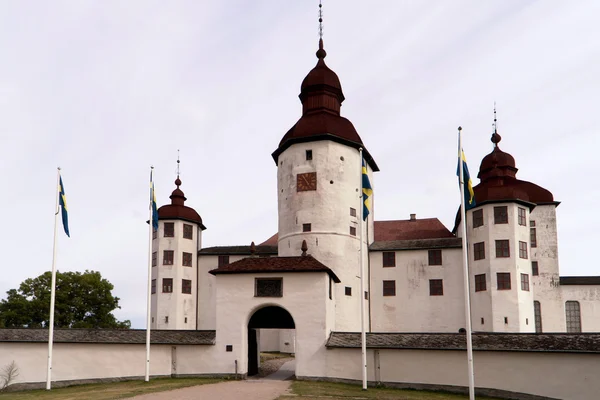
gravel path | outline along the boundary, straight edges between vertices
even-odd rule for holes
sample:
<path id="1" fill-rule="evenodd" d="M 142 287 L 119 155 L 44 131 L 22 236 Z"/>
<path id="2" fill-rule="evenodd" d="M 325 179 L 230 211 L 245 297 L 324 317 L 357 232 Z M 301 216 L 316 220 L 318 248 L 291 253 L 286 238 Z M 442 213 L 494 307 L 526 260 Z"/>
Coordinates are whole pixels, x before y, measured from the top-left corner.
<path id="1" fill-rule="evenodd" d="M 258 380 L 243 380 L 217 383 L 179 389 L 163 392 L 141 395 L 132 398 L 136 400 L 197 400 L 201 399 L 216 400 L 273 400 L 287 393 L 292 381 Z"/>

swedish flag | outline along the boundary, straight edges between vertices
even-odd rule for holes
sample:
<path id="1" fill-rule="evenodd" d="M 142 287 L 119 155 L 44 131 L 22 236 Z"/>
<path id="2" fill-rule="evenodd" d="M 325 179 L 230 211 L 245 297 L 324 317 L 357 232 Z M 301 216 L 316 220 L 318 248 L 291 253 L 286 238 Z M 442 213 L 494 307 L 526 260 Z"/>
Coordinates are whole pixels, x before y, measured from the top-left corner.
<path id="1" fill-rule="evenodd" d="M 152 170 L 151 172 L 150 181 L 150 198 L 152 213 L 152 226 L 154 230 L 158 230 L 158 217 L 156 201 L 155 192 L 152 174 Z"/>
<path id="2" fill-rule="evenodd" d="M 367 172 L 366 164 L 364 158 L 362 160 L 362 185 L 363 207 L 363 220 L 366 220 L 371 210 L 371 203 L 370 199 L 373 195 L 373 191 L 370 182 Z"/>
<path id="3" fill-rule="evenodd" d="M 62 177 L 60 177 L 59 184 L 59 203 L 61 210 L 63 226 L 65 232 L 68 237 L 70 237 L 69 229 L 68 224 L 68 211 L 64 186 L 62 181 Z"/>
<path id="4" fill-rule="evenodd" d="M 465 155 L 463 150 L 461 148 L 460 153 L 462 158 L 463 172 L 463 179 L 465 186 L 464 190 L 465 204 L 465 210 L 469 210 L 475 207 L 476 205 L 475 197 L 472 182 L 468 168 Z M 459 158 L 457 169 L 457 176 L 461 177 L 460 176 L 460 170 L 459 172 L 460 164 L 460 160 Z M 460 177 L 459 179 L 459 185 L 460 183 Z"/>

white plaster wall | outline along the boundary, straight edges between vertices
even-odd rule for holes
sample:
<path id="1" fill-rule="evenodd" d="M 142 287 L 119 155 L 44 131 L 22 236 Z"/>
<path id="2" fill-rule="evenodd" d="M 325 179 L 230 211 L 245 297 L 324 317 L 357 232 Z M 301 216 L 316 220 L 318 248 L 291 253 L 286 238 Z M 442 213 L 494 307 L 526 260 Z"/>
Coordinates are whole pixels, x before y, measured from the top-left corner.
<path id="1" fill-rule="evenodd" d="M 252 315 L 260 308 L 271 305 L 280 306 L 289 312 L 294 320 L 296 329 L 296 372 L 307 376 L 310 370 L 319 374 L 324 373 L 324 359 L 325 345 L 330 329 L 327 325 L 326 310 L 326 302 L 333 302 L 328 297 L 328 275 L 324 273 L 266 273 L 256 274 L 217 275 L 217 334 L 215 352 L 213 359 L 215 371 L 221 373 L 231 373 L 237 359 L 240 373 L 247 373 L 247 325 Z M 283 297 L 278 298 L 254 297 L 255 277 L 283 277 Z M 226 352 L 226 345 L 233 345 L 233 352 Z"/>
<path id="2" fill-rule="evenodd" d="M 596 379 L 600 372 L 600 354 L 501 352 L 474 352 L 475 386 L 570 400 L 587 400 L 596 399 L 600 390 L 600 380 Z M 465 352 L 457 351 L 422 350 L 389 350 L 383 349 L 379 351 L 379 380 L 383 382 L 415 383 L 439 385 L 468 386 L 467 359 Z M 328 376 L 332 378 L 361 380 L 360 361 L 360 349 L 332 349 L 327 351 Z M 368 380 L 375 380 L 376 358 L 372 349 L 367 352 Z"/>
<path id="3" fill-rule="evenodd" d="M 293 354 L 295 351 L 295 329 L 259 329 L 260 340 L 259 341 L 259 352 L 277 352 Z"/>
<path id="4" fill-rule="evenodd" d="M 371 330 L 375 332 L 457 332 L 461 328 L 465 328 L 464 297 L 461 249 L 442 249 L 442 266 L 428 266 L 428 250 L 412 250 L 396 251 L 396 266 L 383 268 L 382 252 L 370 252 L 371 277 L 370 281 L 371 289 L 371 305 L 372 325 Z M 429 279 L 443 279 L 443 296 L 430 296 Z M 383 280 L 396 280 L 396 296 L 383 296 Z"/>
<path id="5" fill-rule="evenodd" d="M 198 267 L 198 292 L 197 296 L 198 306 L 198 330 L 216 330 L 216 277 L 208 272 L 218 267 L 218 255 L 199 255 L 197 259 Z M 230 264 L 247 256 L 237 256 L 229 255 Z"/>
<path id="6" fill-rule="evenodd" d="M 359 152 L 355 149 L 332 141 L 319 141 L 307 143 L 294 144 L 279 156 L 278 173 L 278 209 L 279 213 L 278 246 L 279 256 L 299 256 L 302 241 L 306 239 L 309 249 L 309 253 L 333 270 L 342 281 L 342 285 L 336 285 L 336 330 L 360 331 L 360 308 L 360 301 L 359 256 L 359 219 L 361 203 L 359 197 L 361 188 L 360 161 Z M 297 173 L 317 172 L 317 191 L 297 192 L 296 185 Z M 374 211 L 369 218 L 369 226 L 364 229 L 372 238 Z M 313 231 L 306 233 L 301 232 L 303 223 L 311 223 Z M 352 286 L 352 296 L 344 296 L 344 286 Z M 309 149 L 313 152 L 313 160 L 307 161 L 304 152 Z M 357 236 L 350 236 L 350 226 L 357 227 Z M 366 249 L 367 237 L 365 233 L 365 251 L 364 256 L 365 266 L 368 259 L 368 253 Z M 350 207 L 357 209 L 357 217 L 350 215 Z M 371 184 L 374 188 L 372 170 L 368 168 Z"/>
<path id="7" fill-rule="evenodd" d="M 155 321 L 151 324 L 152 329 L 185 329 L 192 330 L 196 329 L 197 279 L 198 275 L 197 271 L 198 265 L 197 255 L 198 251 L 197 244 L 200 239 L 194 236 L 191 240 L 183 238 L 183 224 L 193 225 L 194 235 L 198 235 L 201 231 L 196 224 L 190 222 L 178 220 L 160 220 L 157 239 L 153 240 L 153 252 L 157 252 L 157 266 L 152 268 L 152 279 L 156 279 L 156 293 L 152 295 L 151 314 Z M 163 265 L 163 250 L 174 250 L 174 265 Z M 162 293 L 162 278 L 173 278 L 173 293 Z M 174 237 L 164 237 L 164 222 L 174 222 Z M 192 280 L 192 294 L 182 294 L 182 279 Z M 192 253 L 192 267 L 186 267 L 182 266 L 183 252 Z M 168 323 L 165 321 L 168 315 Z"/>

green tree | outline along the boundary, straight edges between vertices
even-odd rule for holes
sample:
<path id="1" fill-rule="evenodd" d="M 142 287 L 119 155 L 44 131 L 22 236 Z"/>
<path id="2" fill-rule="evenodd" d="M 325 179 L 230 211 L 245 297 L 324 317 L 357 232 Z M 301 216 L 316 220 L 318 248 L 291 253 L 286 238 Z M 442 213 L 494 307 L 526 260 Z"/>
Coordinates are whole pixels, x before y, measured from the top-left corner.
<path id="1" fill-rule="evenodd" d="M 83 273 L 77 272 L 56 273 L 56 290 L 54 326 L 61 328 L 130 328 L 130 320 L 118 321 L 111 312 L 119 307 L 119 298 L 112 295 L 113 285 L 107 280 L 102 278 L 99 272 L 87 270 Z M 21 283 L 18 289 L 12 289 L 7 292 L 8 297 L 0 302 L 0 327 L 11 328 L 40 328 L 49 326 L 49 319 L 51 276 L 51 272 L 46 272 L 35 278 L 30 278 Z"/>

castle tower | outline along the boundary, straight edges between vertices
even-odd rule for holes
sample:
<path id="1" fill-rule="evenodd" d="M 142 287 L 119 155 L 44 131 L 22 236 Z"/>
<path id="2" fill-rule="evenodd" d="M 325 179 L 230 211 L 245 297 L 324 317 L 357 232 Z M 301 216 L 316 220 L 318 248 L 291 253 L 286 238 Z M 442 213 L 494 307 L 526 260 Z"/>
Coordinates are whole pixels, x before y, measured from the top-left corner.
<path id="1" fill-rule="evenodd" d="M 294 256 L 299 255 L 303 239 L 307 241 L 312 256 L 332 269 L 341 280 L 341 284 L 334 285 L 335 289 L 336 318 L 335 329 L 343 331 L 360 331 L 360 294 L 359 251 L 359 233 L 361 179 L 360 170 L 361 162 L 359 151 L 362 147 L 370 180 L 373 185 L 373 172 L 379 170 L 351 122 L 339 114 L 344 97 L 338 76 L 325 63 L 326 53 L 320 38 L 316 65 L 303 80 L 299 97 L 302 103 L 302 116 L 284 136 L 272 155 L 278 167 L 278 256 Z M 365 249 L 373 239 L 373 212 L 364 226 Z M 366 267 L 369 253 L 365 250 L 364 259 Z"/>
<path id="2" fill-rule="evenodd" d="M 179 175 L 175 181 L 176 188 L 170 196 L 171 204 L 164 205 L 158 209 L 159 226 L 158 230 L 154 232 L 152 246 L 152 285 L 151 308 L 151 329 L 186 329 L 195 330 L 197 325 L 198 305 L 197 299 L 198 275 L 197 269 L 198 251 L 201 247 L 201 239 L 202 231 L 206 229 L 199 214 L 192 208 L 185 206 L 186 197 L 180 188 L 181 182 Z"/>
<path id="3" fill-rule="evenodd" d="M 539 289 L 533 285 L 532 268 L 531 220 L 537 209 L 554 203 L 552 194 L 542 187 L 516 178 L 517 168 L 513 157 L 499 148 L 500 135 L 495 131 L 491 139 L 494 145 L 493 151 L 482 159 L 478 175 L 480 182 L 474 189 L 477 206 L 467 213 L 467 223 L 468 249 L 471 280 L 473 330 L 478 331 L 507 332 L 535 332 L 536 324 L 534 309 L 534 291 Z"/>

